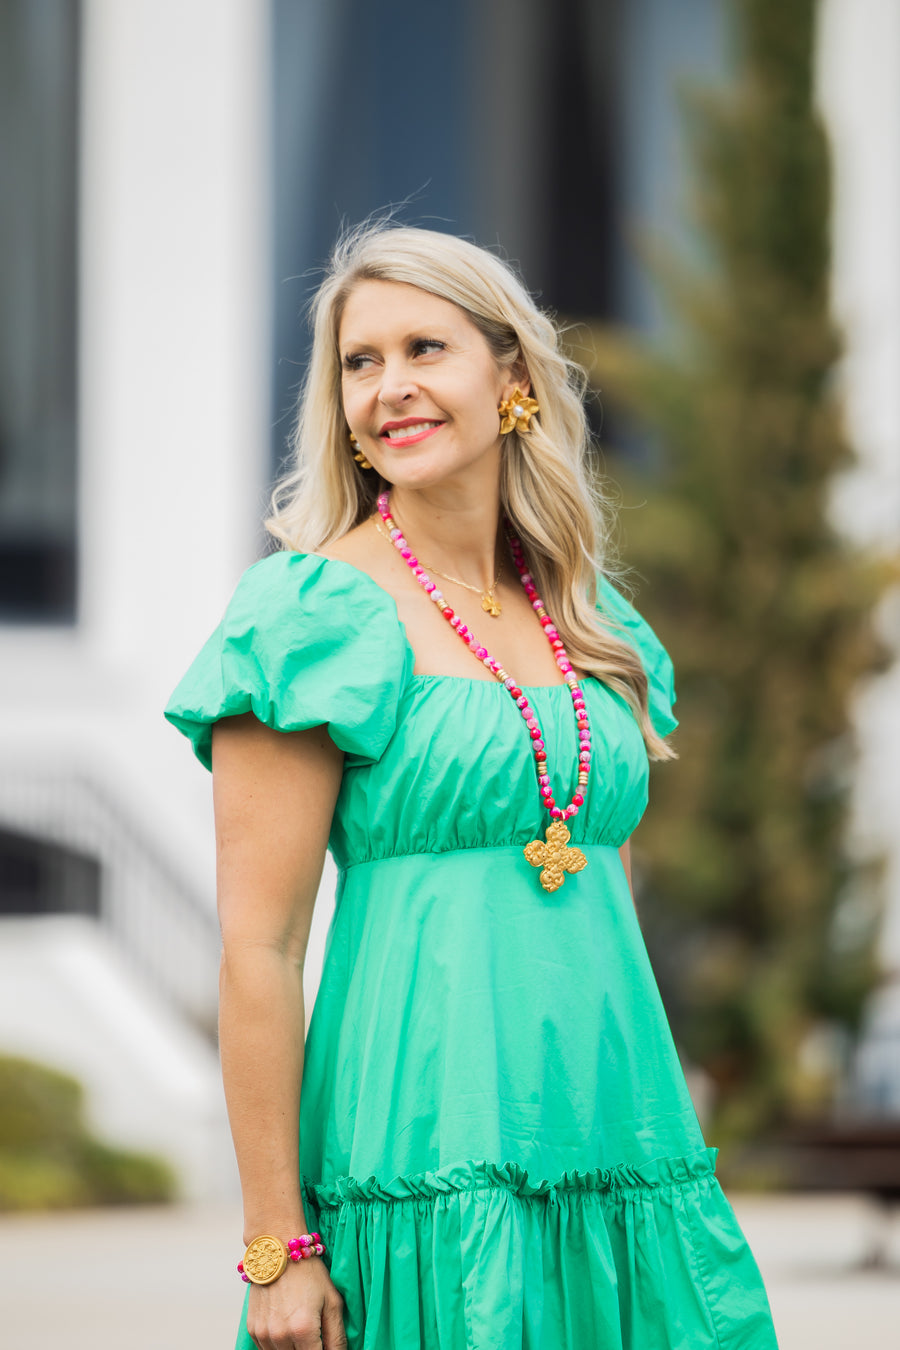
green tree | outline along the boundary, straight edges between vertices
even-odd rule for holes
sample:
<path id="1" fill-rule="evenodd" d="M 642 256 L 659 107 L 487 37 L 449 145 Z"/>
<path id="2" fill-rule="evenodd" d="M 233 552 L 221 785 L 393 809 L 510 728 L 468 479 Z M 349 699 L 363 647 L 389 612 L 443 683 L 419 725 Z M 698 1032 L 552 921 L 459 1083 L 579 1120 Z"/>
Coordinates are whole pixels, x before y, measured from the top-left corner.
<path id="1" fill-rule="evenodd" d="M 174 1174 L 164 1161 L 148 1155 L 113 1148 L 93 1138 L 84 1120 L 84 1089 L 71 1076 L 22 1058 L 0 1054 L 0 1211 L 56 1209 L 112 1204 L 157 1203 L 172 1200 L 177 1192 Z"/>
<path id="2" fill-rule="evenodd" d="M 681 761 L 653 770 L 652 807 L 637 841 L 649 869 L 641 905 L 642 921 L 678 1041 L 718 1088 L 713 1126 L 718 1140 L 741 1139 L 825 1104 L 833 1085 L 810 1046 L 852 1036 L 877 973 L 879 862 L 854 862 L 844 846 L 853 764 L 850 703 L 859 682 L 885 668 L 889 659 L 873 628 L 873 609 L 897 567 L 854 548 L 830 523 L 828 505 L 835 473 L 853 465 L 833 377 L 842 342 L 829 312 L 829 151 L 811 91 L 816 0 L 734 0 L 737 76 L 725 92 L 693 91 L 684 104 L 696 181 L 694 212 L 705 261 L 687 263 L 655 247 L 650 264 L 671 314 L 676 341 L 649 346 L 622 332 L 593 328 L 593 382 L 605 402 L 649 431 L 660 462 L 647 480 L 614 456 L 607 469 L 622 488 L 625 503 L 647 503 L 623 515 L 624 560 L 653 582 L 636 601 L 663 637 L 675 661 L 681 724 L 673 739 Z"/>

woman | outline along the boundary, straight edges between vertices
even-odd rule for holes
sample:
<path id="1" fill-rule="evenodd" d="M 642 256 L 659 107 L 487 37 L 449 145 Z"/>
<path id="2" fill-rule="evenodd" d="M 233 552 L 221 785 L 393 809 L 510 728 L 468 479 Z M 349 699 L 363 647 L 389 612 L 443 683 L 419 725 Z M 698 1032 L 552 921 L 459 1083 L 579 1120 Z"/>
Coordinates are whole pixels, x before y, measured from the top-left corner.
<path id="1" fill-rule="evenodd" d="M 603 502 L 589 476 L 581 375 L 560 355 L 556 332 L 508 267 L 478 247 L 435 232 L 377 225 L 345 238 L 314 301 L 314 343 L 296 436 L 296 468 L 277 493 L 269 529 L 284 547 L 243 574 L 223 620 L 175 692 L 166 713 L 213 772 L 222 935 L 221 1044 L 224 1080 L 244 1197 L 248 1298 L 238 1346 L 458 1350 L 775 1346 L 760 1275 L 717 1180 L 681 1071 L 631 901 L 628 839 L 646 807 L 648 758 L 674 758 L 663 738 L 675 725 L 670 661 L 655 635 L 604 574 Z M 305 1047 L 302 966 L 326 846 L 338 862 L 339 884 L 319 991 Z"/>

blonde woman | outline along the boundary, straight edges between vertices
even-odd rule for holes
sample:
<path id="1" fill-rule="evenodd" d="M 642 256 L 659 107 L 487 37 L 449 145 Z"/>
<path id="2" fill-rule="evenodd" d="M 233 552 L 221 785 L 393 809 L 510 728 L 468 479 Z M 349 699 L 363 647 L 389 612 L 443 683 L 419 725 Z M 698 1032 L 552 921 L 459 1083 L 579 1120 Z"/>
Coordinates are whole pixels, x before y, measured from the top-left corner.
<path id="1" fill-rule="evenodd" d="M 560 353 L 556 332 L 509 267 L 488 251 L 436 232 L 378 224 L 344 238 L 314 302 L 314 344 L 297 426 L 295 469 L 277 491 L 268 528 L 282 547 L 244 573 L 221 623 L 175 691 L 166 713 L 213 774 L 223 946 L 220 1031 L 223 1072 L 244 1197 L 247 1303 L 237 1345 L 265 1350 L 464 1350 L 645 1350 L 726 1346 L 768 1350 L 776 1343 L 760 1274 L 719 1184 L 688 1093 L 631 901 L 628 839 L 646 809 L 648 758 L 671 759 L 673 675 L 665 648 L 607 575 L 605 508 L 589 475 L 581 376 Z M 319 991 L 305 1044 L 302 968 L 326 848 L 331 848 L 340 878 Z"/>

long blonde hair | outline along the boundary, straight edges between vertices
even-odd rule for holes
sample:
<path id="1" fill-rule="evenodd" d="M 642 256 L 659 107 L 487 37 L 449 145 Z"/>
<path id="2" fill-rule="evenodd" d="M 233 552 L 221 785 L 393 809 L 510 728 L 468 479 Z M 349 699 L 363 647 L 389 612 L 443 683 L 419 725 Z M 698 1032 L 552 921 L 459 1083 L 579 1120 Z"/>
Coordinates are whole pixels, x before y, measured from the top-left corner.
<path id="1" fill-rule="evenodd" d="M 511 267 L 489 251 L 451 235 L 380 220 L 343 233 L 310 308 L 313 343 L 292 440 L 292 467 L 274 489 L 266 529 L 287 548 L 310 552 L 345 534 L 373 513 L 381 481 L 374 471 L 360 469 L 349 450 L 347 424 L 343 413 L 338 332 L 344 306 L 353 286 L 366 279 L 410 284 L 459 306 L 482 334 L 500 368 L 515 368 L 528 378 L 541 410 L 525 436 L 513 431 L 504 437 L 500 482 L 501 505 L 524 546 L 537 585 L 574 665 L 597 677 L 626 700 L 636 715 L 651 759 L 678 757 L 656 732 L 649 718 L 647 676 L 632 645 L 614 634 L 615 623 L 596 611 L 597 577 L 609 562 L 612 509 L 590 467 L 590 435 L 584 408 L 586 375 L 561 349 L 558 328 L 536 305 Z"/>

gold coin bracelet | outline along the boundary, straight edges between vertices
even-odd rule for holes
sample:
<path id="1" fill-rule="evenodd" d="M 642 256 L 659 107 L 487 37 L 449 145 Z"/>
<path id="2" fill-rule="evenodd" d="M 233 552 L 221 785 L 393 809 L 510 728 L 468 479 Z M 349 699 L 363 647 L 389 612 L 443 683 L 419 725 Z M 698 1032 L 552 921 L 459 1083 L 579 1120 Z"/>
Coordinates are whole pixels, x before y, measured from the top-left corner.
<path id="1" fill-rule="evenodd" d="M 265 1234 L 254 1239 L 247 1247 L 242 1261 L 238 1263 L 237 1270 L 244 1282 L 262 1285 L 271 1284 L 285 1272 L 289 1261 L 297 1262 L 303 1259 L 324 1255 L 325 1249 L 321 1241 L 321 1236 L 318 1232 L 292 1239 L 286 1244 L 276 1237 Z"/>

